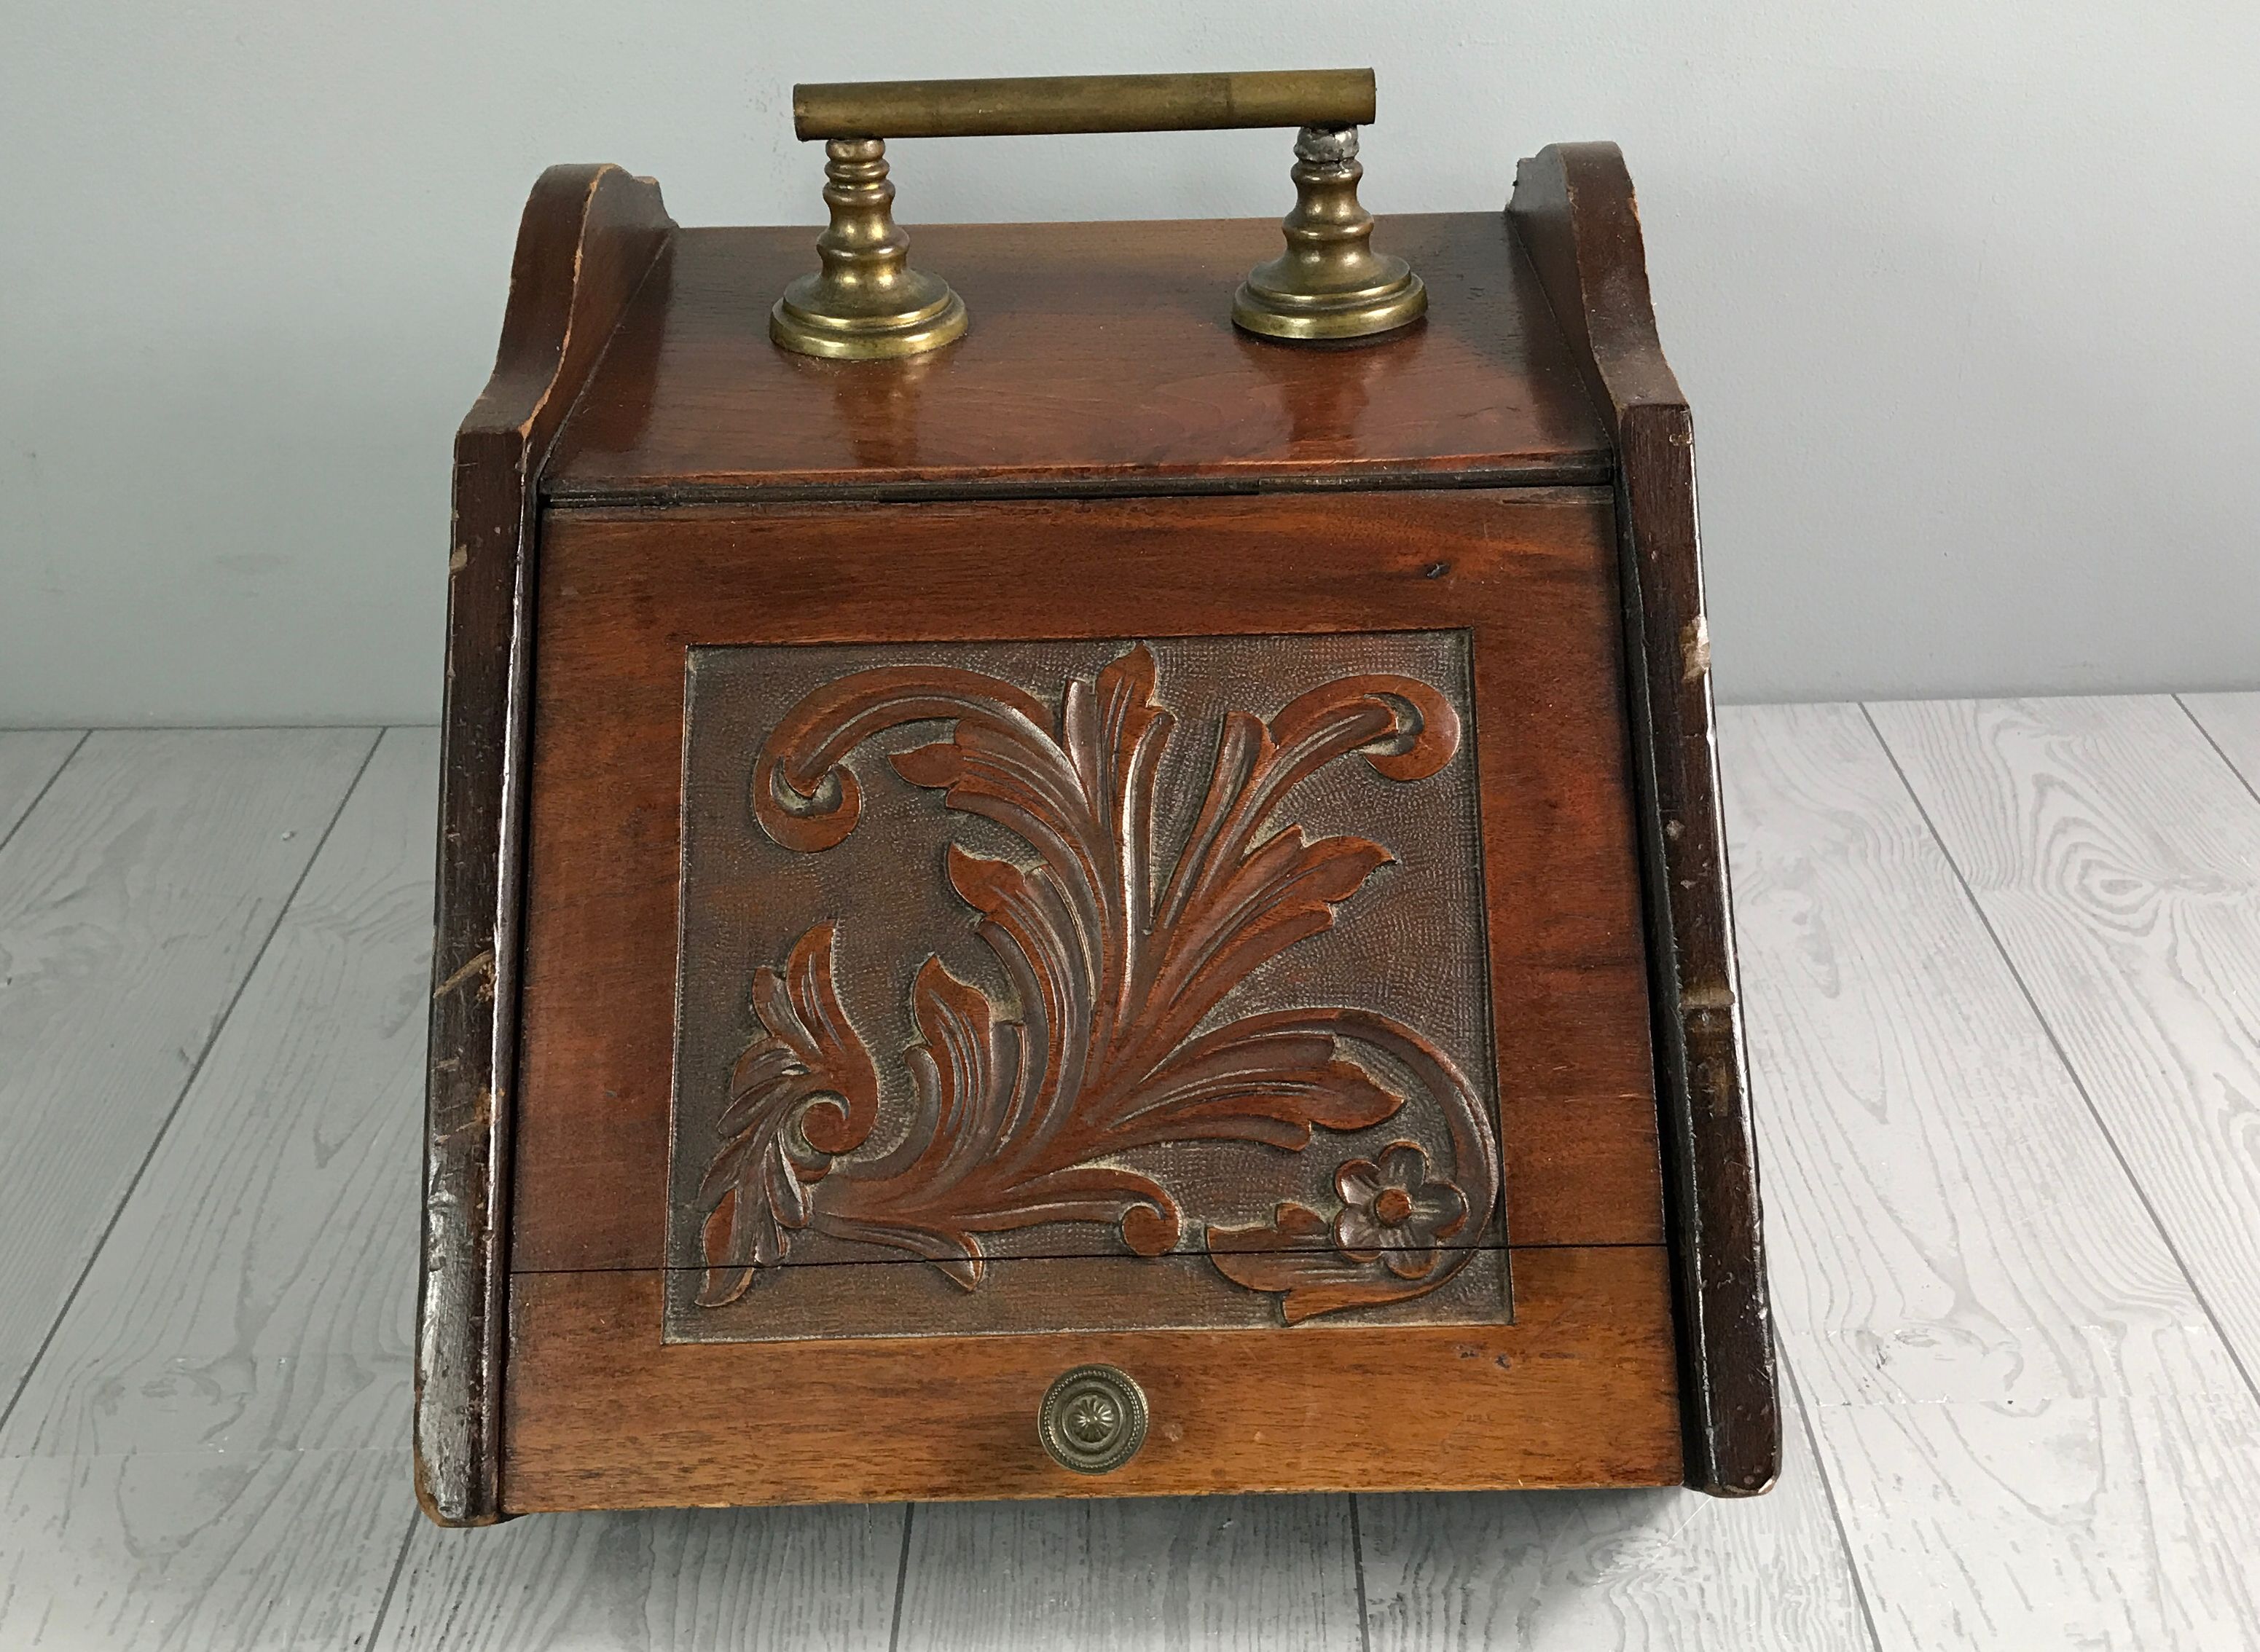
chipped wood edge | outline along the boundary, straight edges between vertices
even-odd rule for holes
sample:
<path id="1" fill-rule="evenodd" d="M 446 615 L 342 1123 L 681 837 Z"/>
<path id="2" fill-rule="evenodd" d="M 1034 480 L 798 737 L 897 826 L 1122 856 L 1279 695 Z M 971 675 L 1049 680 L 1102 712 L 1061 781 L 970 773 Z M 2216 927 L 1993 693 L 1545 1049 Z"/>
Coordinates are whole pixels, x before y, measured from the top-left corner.
<path id="1" fill-rule="evenodd" d="M 673 230 L 656 183 L 607 164 L 552 167 L 536 182 L 521 220 L 496 370 L 456 435 L 428 1075 L 424 1227 L 415 1376 L 414 1478 L 418 1505 L 440 1525 L 483 1525 L 498 1521 L 511 1091 L 516 1054 L 520 898 L 538 476 L 557 433 L 636 290 L 659 262 Z"/>
<path id="2" fill-rule="evenodd" d="M 1627 641 L 1627 689 L 1641 825 L 1652 996 L 1680 1343 L 1688 1484 L 1720 1496 L 1764 1491 L 1779 1471 L 1781 1421 L 1763 1260 L 1756 1154 L 1746 1104 L 1744 1051 L 1716 763 L 1708 631 L 1703 607 L 1690 412 L 1656 333 L 1637 205 L 1620 151 L 1611 142 L 1555 145 L 1520 162 L 1508 214 L 1579 361 L 1588 389 L 1618 447 L 1617 502 Z"/>

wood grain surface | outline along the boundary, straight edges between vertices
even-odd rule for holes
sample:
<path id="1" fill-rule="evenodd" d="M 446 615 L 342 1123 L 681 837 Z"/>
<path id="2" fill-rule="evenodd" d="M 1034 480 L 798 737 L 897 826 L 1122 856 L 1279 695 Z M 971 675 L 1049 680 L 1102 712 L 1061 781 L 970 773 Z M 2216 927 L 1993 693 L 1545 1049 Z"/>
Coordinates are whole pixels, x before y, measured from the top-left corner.
<path id="1" fill-rule="evenodd" d="M 397 1446 L 408 1420 L 417 1217 L 416 1157 L 429 943 L 430 865 L 420 844 L 433 818 L 439 742 L 433 730 L 396 730 L 385 734 L 320 849 L 0 1435 L 0 1455 Z"/>
<path id="2" fill-rule="evenodd" d="M 1480 1652 L 1505 1648 L 1549 1652 L 1863 1652 L 1872 1647 L 1857 1589 L 1801 1417 L 1790 1410 L 1780 1483 L 1760 1500 L 1720 1500 L 1690 1490 L 1577 1491 L 1540 1498 L 1475 1493 L 1367 1495 L 1357 1498 L 1370 1652 Z"/>
<path id="3" fill-rule="evenodd" d="M 104 732 L 89 738 L 0 852 L 0 1209 L 7 1212 L 9 1242 L 0 1248 L 0 1406 L 11 1399 L 159 1136 L 375 741 L 373 731 Z"/>
<path id="4" fill-rule="evenodd" d="M 911 1527 L 901 1606 L 898 1652 L 1048 1652 L 1052 1648 L 1121 1652 L 1153 1648 L 1227 1647 L 1240 1652 L 1357 1652 L 1362 1637 L 1349 1498 L 1339 1496 L 1175 1498 L 921 1505 Z"/>
<path id="5" fill-rule="evenodd" d="M 2130 1341 L 2170 1338 L 2205 1329 L 2204 1313 L 1961 886 L 1858 707 L 1728 711 L 1724 738 L 1756 1048 L 1763 1058 L 1770 1176 L 1784 1193 L 1773 1284 L 1807 1399 L 1823 1408 L 1862 1402 L 2040 1401 L 2115 1390 L 2119 1349 Z"/>
<path id="6" fill-rule="evenodd" d="M 1134 1496 L 1287 1487 L 1318 1489 L 1670 1484 L 1680 1465 L 1664 1254 L 1656 1247 L 1531 1249 L 1517 1255 L 1517 1319 L 1513 1326 L 984 1336 L 930 1341 L 857 1339 L 826 1342 L 662 1345 L 657 1341 L 659 1277 L 625 1271 L 513 1275 L 503 1503 L 511 1512 L 581 1507 L 946 1498 L 976 1487 L 999 1497 Z M 1069 1366 L 1092 1361 L 1120 1364 L 1146 1387 L 1154 1412 L 1146 1446 L 1128 1464 L 1101 1478 L 1076 1476 L 1053 1464 L 1038 1445 L 1034 1420 L 1045 1387 Z"/>
<path id="7" fill-rule="evenodd" d="M 2250 1560 L 2260 1548 L 2260 1417 L 2217 1341 L 2194 1337 L 2138 1351 L 2158 1357 L 2130 1368 L 2124 1393 L 2032 1405 L 1998 1401 L 1855 1405 L 1816 1411 L 1816 1426 L 1885 1652 L 1927 1652 L 1940 1646 L 2239 1648 L 2260 1635 L 2260 1589 Z"/>
<path id="8" fill-rule="evenodd" d="M 543 485 L 553 500 L 808 492 L 1187 491 L 1287 481 L 1362 485 L 1449 473 L 1454 481 L 1606 483 L 1611 454 L 1542 296 L 1495 212 L 1387 218 L 1377 245 L 1410 259 L 1432 294 L 1428 320 L 1387 339 L 1337 349 L 1277 344 L 1241 334 L 1228 319 L 1232 292 L 1254 264 L 1279 252 L 1277 220 L 919 226 L 912 232 L 913 262 L 947 276 L 970 309 L 970 331 L 957 345 L 904 362 L 826 362 L 776 349 L 764 319 L 783 286 L 815 264 L 812 230 L 727 228 L 678 231 L 666 261 L 638 297 L 565 431 Z"/>
<path id="9" fill-rule="evenodd" d="M 1997 939 L 2051 1030 L 2075 1077 L 2250 1380 L 2260 1374 L 2260 822 L 2250 791 L 2171 697 L 2022 703 L 1944 702 L 1877 706 L 1874 718 Z"/>
<path id="10" fill-rule="evenodd" d="M 9 837 L 86 737 L 82 731 L 29 730 L 0 732 L 0 846 L 4 846 Z"/>
<path id="11" fill-rule="evenodd" d="M 1885 1648 L 1948 1645 L 2217 1645 L 2227 1625 L 2260 1623 L 2234 1556 L 2260 1547 L 2260 1410 L 1963 885 L 1858 707 L 1730 710 L 1722 727 L 1753 1067 L 1776 1218 L 1772 1280 L 1784 1343 Z"/>
<path id="12" fill-rule="evenodd" d="M 704 1510 L 532 1516 L 483 1531 L 451 1531 L 418 1521 L 374 1652 L 537 1652 L 537 1648 L 599 1648 L 607 1652 L 669 1652 L 695 1648 L 795 1648 L 795 1652 L 890 1652 L 907 1509 L 869 1505 L 796 1509 Z"/>
<path id="13" fill-rule="evenodd" d="M 0 1646 L 25 1652 L 263 1652 L 361 1645 L 379 1613 L 411 1508 L 398 1451 L 325 1450 L 237 1454 L 145 1452 L 99 1456 L 0 1458 Z"/>

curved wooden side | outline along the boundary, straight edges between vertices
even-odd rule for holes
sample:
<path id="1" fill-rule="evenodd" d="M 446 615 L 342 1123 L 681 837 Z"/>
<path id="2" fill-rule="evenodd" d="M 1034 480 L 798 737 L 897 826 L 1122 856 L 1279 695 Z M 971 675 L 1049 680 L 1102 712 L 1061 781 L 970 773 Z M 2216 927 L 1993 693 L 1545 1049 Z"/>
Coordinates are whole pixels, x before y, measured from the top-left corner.
<path id="1" fill-rule="evenodd" d="M 1781 1427 L 1762 1252 L 1756 1155 L 1746 1106 L 1743 1048 L 1714 747 L 1707 628 L 1703 607 L 1690 412 L 1657 340 L 1632 182 L 1613 143 L 1556 144 L 1520 163 L 1509 212 L 1617 444 L 1619 511 L 1636 780 L 1641 790 L 1652 983 L 1681 1348 L 1688 1483 L 1720 1496 L 1763 1491 L 1778 1472 Z"/>
<path id="2" fill-rule="evenodd" d="M 535 184 L 521 221 L 497 367 L 456 437 L 433 975 L 430 1021 L 424 1248 L 416 1375 L 415 1484 L 424 1511 L 442 1525 L 486 1524 L 497 1520 L 511 1082 L 515 1062 L 518 930 L 537 478 L 553 440 L 629 300 L 664 252 L 673 228 L 655 182 L 601 165 L 552 167 Z"/>

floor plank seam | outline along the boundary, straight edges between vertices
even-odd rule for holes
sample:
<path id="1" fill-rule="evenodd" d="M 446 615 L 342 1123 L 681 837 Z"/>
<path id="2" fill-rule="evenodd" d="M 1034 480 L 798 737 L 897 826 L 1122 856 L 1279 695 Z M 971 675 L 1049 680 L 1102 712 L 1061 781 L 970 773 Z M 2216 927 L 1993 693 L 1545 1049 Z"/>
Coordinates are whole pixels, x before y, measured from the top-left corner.
<path id="1" fill-rule="evenodd" d="M 366 732 L 376 736 L 390 729 L 414 731 L 439 729 L 440 723 L 390 723 L 379 720 L 354 719 L 335 722 L 298 722 L 268 723 L 225 722 L 175 724 L 142 723 L 79 725 L 67 722 L 43 726 L 0 726 L 0 733 L 30 733 L 79 732 L 82 733 L 168 734 L 246 733 Z"/>
<path id="2" fill-rule="evenodd" d="M 2180 693 L 2171 696 L 2185 716 L 2196 728 L 2200 737 L 2227 767 L 2229 772 L 2256 805 L 2260 805 L 2260 790 L 2229 755 Z"/>
<path id="3" fill-rule="evenodd" d="M 1860 710 L 1922 821 L 1952 872 L 1956 883 L 2043 1035 L 2055 1059 L 2082 1102 L 2166 1251 L 2180 1272 L 2208 1325 L 2256 1406 L 2260 1406 L 2260 1385 L 2226 1331 L 2220 1317 L 2126 1155 L 2095 1101 L 2084 1076 L 2069 1055 L 2053 1022 L 2045 1012 L 1964 873 L 1865 702 L 1861 702 Z"/>
<path id="4" fill-rule="evenodd" d="M 196 1460 L 380 1457 L 399 1462 L 404 1476 L 412 1473 L 412 1455 L 404 1439 L 397 1444 L 325 1445 L 261 1445 L 249 1447 L 209 1444 L 65 1451 L 18 1450 L 0 1454 L 0 1463 L 20 1464 L 30 1462 L 66 1462 L 79 1464 L 190 1459 Z"/>
<path id="5" fill-rule="evenodd" d="M 411 1514 L 387 1581 L 368 1633 L 361 1643 L 367 1652 L 373 1652 L 377 1646 L 418 1524 L 424 1518 L 419 1511 Z"/>
<path id="6" fill-rule="evenodd" d="M 1848 1526 L 1834 1484 L 1827 1470 L 1823 1448 L 1800 1384 L 1796 1380 L 1793 1365 L 1785 1349 L 1777 1348 L 1780 1380 L 1788 1390 L 1798 1419 L 1812 1450 L 1814 1472 L 1818 1476 L 1872 1652 L 1882 1652 L 1880 1634 L 1876 1623 L 1860 1559 L 1850 1541 Z"/>
<path id="7" fill-rule="evenodd" d="M 17 820 L 0 834 L 0 850 L 4 850 L 36 812 L 41 803 L 85 746 L 92 731 L 81 732 L 78 740 L 39 789 Z"/>
<path id="8" fill-rule="evenodd" d="M 160 1149 L 211 1055 L 264 959 L 382 741 L 383 730 L 374 733 L 369 747 L 282 900 L 278 905 L 271 925 L 242 972 L 220 1013 L 215 1019 L 148 1145 L 7 1402 L 0 1410 L 0 1433 L 4 1433 L 98 1260 Z"/>
<path id="9" fill-rule="evenodd" d="M 918 1505 L 915 1502 L 906 1502 L 904 1506 L 903 1531 L 898 1558 L 897 1585 L 890 1622 L 888 1652 L 899 1652 L 903 1613 L 906 1593 L 913 1521 Z"/>
<path id="10" fill-rule="evenodd" d="M 1348 1496 L 1360 1652 L 1371 1652 L 1371 1635 L 1358 1493 L 1351 1492 Z"/>

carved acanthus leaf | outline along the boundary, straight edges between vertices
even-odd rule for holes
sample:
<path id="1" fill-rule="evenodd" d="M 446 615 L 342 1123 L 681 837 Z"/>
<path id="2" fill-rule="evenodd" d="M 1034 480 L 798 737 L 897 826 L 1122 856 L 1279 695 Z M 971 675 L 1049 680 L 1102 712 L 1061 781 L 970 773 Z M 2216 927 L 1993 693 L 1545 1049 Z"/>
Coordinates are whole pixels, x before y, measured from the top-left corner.
<path id="1" fill-rule="evenodd" d="M 880 1086 L 876 1069 L 839 1004 L 833 976 L 833 925 L 814 926 L 795 945 L 783 972 L 765 966 L 755 971 L 750 996 L 753 1011 L 764 1029 L 733 1065 L 730 1102 L 717 1124 L 725 1141 L 710 1166 L 699 1195 L 701 1205 L 713 1212 L 707 1231 L 708 1283 L 700 1300 L 710 1305 L 734 1299 L 750 1284 L 755 1269 L 783 1262 L 790 1247 L 790 1231 L 806 1226 L 812 1212 L 807 1185 L 823 1177 L 833 1155 L 852 1152 L 863 1142 L 876 1119 Z"/>
<path id="2" fill-rule="evenodd" d="M 1268 722 L 1238 711 L 1222 718 L 1199 810 L 1163 881 L 1155 861 L 1155 783 L 1176 719 L 1156 702 L 1153 654 L 1141 644 L 1064 688 L 1055 714 L 1018 686 L 974 672 L 908 665 L 858 672 L 809 694 L 776 726 L 755 765 L 751 802 L 761 827 L 786 849 L 820 853 L 853 830 L 862 794 L 845 760 L 858 743 L 898 725 L 947 721 L 948 737 L 895 754 L 896 774 L 1019 837 L 1033 858 L 1005 861 L 949 846 L 944 872 L 1012 987 L 1017 1019 L 930 956 L 911 992 L 919 1041 L 905 1053 L 914 1104 L 902 1136 L 874 1155 L 855 1156 L 876 1119 L 877 1077 L 832 987 L 833 926 L 820 923 L 797 943 L 783 971 L 755 971 L 752 1007 L 763 1029 L 739 1059 L 703 1199 L 709 1209 L 707 1302 L 730 1301 L 805 1227 L 926 1257 L 967 1290 L 982 1281 L 982 1234 L 1056 1222 L 1111 1223 L 1134 1254 L 1158 1255 L 1180 1243 L 1184 1219 L 1169 1191 L 1118 1155 L 1162 1143 L 1227 1140 L 1305 1151 L 1316 1130 L 1357 1132 L 1398 1116 L 1406 1097 L 1352 1048 L 1377 1052 L 1412 1076 L 1447 1119 L 1452 1180 L 1431 1179 L 1422 1148 L 1397 1156 L 1344 1187 L 1373 1190 L 1373 1209 L 1334 1219 L 1290 1202 L 1268 1226 L 1209 1228 L 1207 1248 L 1225 1277 L 1278 1296 L 1288 1320 L 1432 1291 L 1467 1259 L 1442 1241 L 1488 1221 L 1498 1180 L 1488 1112 L 1451 1063 L 1410 1027 L 1367 1011 L 1323 1006 L 1213 1021 L 1230 993 L 1289 949 L 1319 936 L 1392 855 L 1378 842 L 1349 834 L 1312 838 L 1277 815 L 1293 788 L 1329 762 L 1357 753 L 1385 778 L 1407 783 L 1436 773 L 1458 747 L 1458 716 L 1433 686 L 1403 676 L 1348 676 L 1298 697 Z M 1423 1246 L 1363 1242 L 1381 1229 Z"/>

